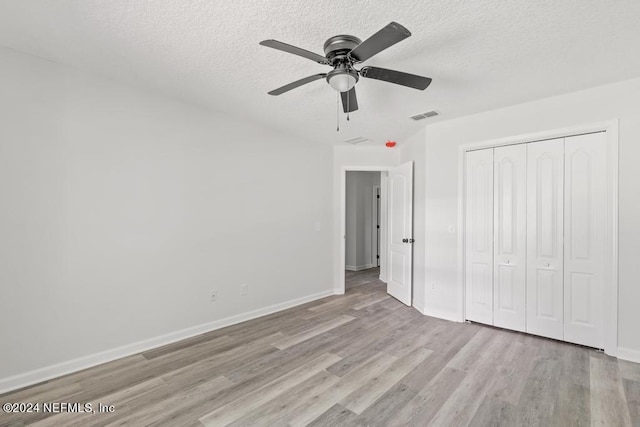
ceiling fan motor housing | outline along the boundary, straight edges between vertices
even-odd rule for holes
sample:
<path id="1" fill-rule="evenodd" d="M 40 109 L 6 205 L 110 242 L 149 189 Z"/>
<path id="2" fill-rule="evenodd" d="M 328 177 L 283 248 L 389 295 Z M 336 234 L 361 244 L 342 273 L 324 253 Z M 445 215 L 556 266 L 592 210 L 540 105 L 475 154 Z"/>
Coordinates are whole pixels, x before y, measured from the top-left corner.
<path id="1" fill-rule="evenodd" d="M 339 35 L 329 38 L 324 44 L 324 52 L 327 59 L 332 66 L 345 62 L 349 63 L 348 53 L 363 42 L 360 39 L 354 36 L 348 35 Z"/>

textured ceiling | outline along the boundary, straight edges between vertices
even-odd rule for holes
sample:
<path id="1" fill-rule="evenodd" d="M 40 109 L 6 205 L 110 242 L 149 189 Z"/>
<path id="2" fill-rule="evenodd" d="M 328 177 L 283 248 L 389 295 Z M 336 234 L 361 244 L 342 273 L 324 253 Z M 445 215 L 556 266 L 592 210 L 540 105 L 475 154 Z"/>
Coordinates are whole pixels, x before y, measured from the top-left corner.
<path id="1" fill-rule="evenodd" d="M 511 0 L 368 1 L 320 0 L 311 1 L 255 0 L 110 0 L 0 0 L 0 45 L 158 91 L 311 139 L 335 144 L 361 135 L 380 145 L 387 139 L 401 140 L 425 124 L 611 82 L 640 76 L 640 0 L 559 0 L 551 1 Z M 261 40 L 272 38 L 322 54 L 323 41 L 336 34 L 352 34 L 363 40 L 391 21 L 398 21 L 414 35 L 364 63 L 433 77 L 433 84 L 424 92 L 364 78 L 357 85 L 359 110 L 336 132 L 337 95 L 322 79 L 277 97 L 267 95 L 267 91 L 308 75 L 329 71 L 329 67 L 258 45 Z M 419 122 L 409 121 L 408 116 L 435 109 L 442 115 Z"/>

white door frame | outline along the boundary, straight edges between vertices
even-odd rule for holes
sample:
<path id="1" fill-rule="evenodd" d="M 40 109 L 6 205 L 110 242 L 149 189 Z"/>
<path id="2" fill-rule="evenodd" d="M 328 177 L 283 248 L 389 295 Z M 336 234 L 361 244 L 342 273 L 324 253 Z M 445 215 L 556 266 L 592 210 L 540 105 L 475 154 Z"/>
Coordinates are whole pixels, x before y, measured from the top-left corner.
<path id="1" fill-rule="evenodd" d="M 464 214 L 465 210 L 464 201 L 465 153 L 474 150 L 554 139 L 577 135 L 605 131 L 607 136 L 607 230 L 605 242 L 606 250 L 610 255 L 605 260 L 605 276 L 606 301 L 604 301 L 604 326 L 605 336 L 604 347 L 605 353 L 611 356 L 617 356 L 618 316 L 618 143 L 619 127 L 618 118 L 606 121 L 577 125 L 571 127 L 470 143 L 461 145 L 458 150 L 458 299 L 458 305 L 459 321 L 463 322 L 465 318 L 464 307 L 465 288 L 464 277 L 465 254 L 464 241 Z"/>
<path id="2" fill-rule="evenodd" d="M 346 173 L 358 171 L 379 172 L 389 172 L 392 167 L 388 166 L 342 166 L 340 176 L 340 242 L 339 261 L 337 264 L 337 270 L 334 275 L 339 279 L 335 291 L 336 294 L 345 294 L 345 278 L 346 250 L 345 246 L 346 240 Z M 385 188 L 386 186 L 386 181 L 381 175 L 381 181 L 380 185 L 381 193 L 381 206 L 384 206 L 386 194 Z M 387 255 L 381 251 L 381 260 L 380 258 L 381 270 L 380 279 L 386 282 L 386 277 L 383 277 L 382 265 L 385 263 L 382 257 Z M 381 207 L 381 219 L 386 220 L 386 214 Z M 381 229 L 386 231 L 383 220 L 381 222 Z M 384 241 L 385 237 L 383 232 L 381 232 L 381 240 Z"/>

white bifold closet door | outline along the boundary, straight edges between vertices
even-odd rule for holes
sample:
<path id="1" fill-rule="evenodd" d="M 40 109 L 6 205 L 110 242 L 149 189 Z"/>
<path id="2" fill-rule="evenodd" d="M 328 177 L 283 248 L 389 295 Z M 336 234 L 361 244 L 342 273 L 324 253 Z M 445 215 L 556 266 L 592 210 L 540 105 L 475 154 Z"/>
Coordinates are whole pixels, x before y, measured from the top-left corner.
<path id="1" fill-rule="evenodd" d="M 607 238 L 607 150 L 605 133 L 594 133 L 550 140 L 467 152 L 466 159 L 465 204 L 465 300 L 466 319 L 556 339 L 599 348 L 604 348 L 605 256 L 610 242 Z"/>
<path id="2" fill-rule="evenodd" d="M 488 324 L 493 324 L 493 224 L 493 149 L 487 149 L 468 152 L 466 158 L 466 182 L 465 203 L 466 207 L 465 222 L 466 235 L 465 250 L 465 279 L 466 289 L 465 293 L 466 319 Z"/>
<path id="3" fill-rule="evenodd" d="M 564 170 L 564 140 L 551 140 L 526 144 L 527 148 L 527 276 L 526 284 L 527 312 L 526 332 L 561 340 L 563 339 L 563 284 L 564 280 L 563 259 L 563 234 L 564 216 L 563 212 L 564 194 L 563 190 Z"/>
<path id="4" fill-rule="evenodd" d="M 494 304 L 493 325 L 520 331 L 526 331 L 526 298 L 526 229 L 527 201 L 526 197 L 527 161 L 527 149 L 525 144 L 494 148 L 494 189 L 493 193 L 494 213 L 494 274 L 493 278 Z"/>
<path id="5" fill-rule="evenodd" d="M 565 138 L 564 167 L 565 172 L 564 217 L 564 340 L 575 343 L 599 348 L 603 348 L 604 338 L 603 328 L 604 275 L 607 193 L 606 156 L 606 133 L 596 133 Z"/>

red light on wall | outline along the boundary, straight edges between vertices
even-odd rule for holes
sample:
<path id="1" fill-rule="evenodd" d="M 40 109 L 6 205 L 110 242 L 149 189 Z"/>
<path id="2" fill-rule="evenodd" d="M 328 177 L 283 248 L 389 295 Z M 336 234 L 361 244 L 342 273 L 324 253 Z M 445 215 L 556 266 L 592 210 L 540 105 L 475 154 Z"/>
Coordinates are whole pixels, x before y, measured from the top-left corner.
<path id="1" fill-rule="evenodd" d="M 386 147 L 391 148 L 395 147 L 396 143 L 395 141 L 389 140 L 385 143 L 385 145 Z"/>

